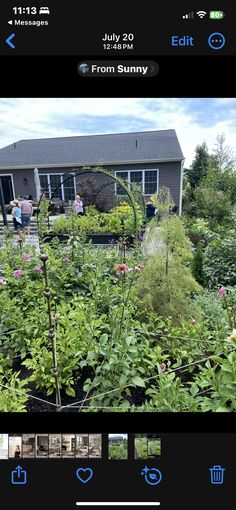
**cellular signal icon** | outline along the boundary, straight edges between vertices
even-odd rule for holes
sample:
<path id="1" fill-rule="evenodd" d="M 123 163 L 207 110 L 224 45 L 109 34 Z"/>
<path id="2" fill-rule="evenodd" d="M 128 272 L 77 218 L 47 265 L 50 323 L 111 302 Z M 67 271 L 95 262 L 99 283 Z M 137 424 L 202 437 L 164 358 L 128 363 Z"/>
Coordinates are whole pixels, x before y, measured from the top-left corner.
<path id="1" fill-rule="evenodd" d="M 202 19 L 206 16 L 207 12 L 205 11 L 199 11 L 196 13 L 199 18 Z"/>
<path id="2" fill-rule="evenodd" d="M 182 16 L 182 19 L 193 19 L 194 17 L 194 12 L 193 11 L 191 12 L 186 14 Z"/>

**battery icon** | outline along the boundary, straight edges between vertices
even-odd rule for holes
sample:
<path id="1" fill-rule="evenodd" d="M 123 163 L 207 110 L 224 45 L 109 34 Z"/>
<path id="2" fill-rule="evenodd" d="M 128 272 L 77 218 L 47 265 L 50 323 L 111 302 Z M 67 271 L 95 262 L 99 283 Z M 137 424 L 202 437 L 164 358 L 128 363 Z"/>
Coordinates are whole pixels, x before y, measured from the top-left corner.
<path id="1" fill-rule="evenodd" d="M 210 17 L 210 19 L 219 20 L 223 19 L 225 15 L 223 11 L 210 11 L 209 15 Z"/>

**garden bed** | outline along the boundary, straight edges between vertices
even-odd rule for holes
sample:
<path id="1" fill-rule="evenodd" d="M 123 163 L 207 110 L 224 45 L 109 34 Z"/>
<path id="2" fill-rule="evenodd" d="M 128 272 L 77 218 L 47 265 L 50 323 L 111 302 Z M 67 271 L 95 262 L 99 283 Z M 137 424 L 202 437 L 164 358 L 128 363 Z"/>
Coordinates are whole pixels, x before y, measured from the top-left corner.
<path id="1" fill-rule="evenodd" d="M 78 411 L 83 398 L 90 411 L 177 412 L 235 410 L 235 374 L 236 354 L 232 349 L 236 344 L 236 335 L 231 333 L 236 321 L 236 292 L 223 287 L 218 291 L 203 290 L 194 279 L 189 266 L 192 255 L 192 248 L 185 236 L 180 218 L 164 219 L 158 234 L 168 240 L 169 254 L 166 249 L 158 254 L 144 256 L 141 250 L 129 248 L 127 258 L 123 250 L 91 248 L 91 241 L 108 245 L 117 240 L 114 235 L 100 234 L 89 241 L 78 236 L 75 243 L 50 243 L 51 238 L 68 241 L 69 234 L 52 233 L 44 235 L 48 242 L 41 246 L 41 256 L 34 246 L 24 245 L 22 251 L 15 250 L 10 239 L 0 253 L 0 288 L 1 296 L 0 325 L 0 412 L 45 411 L 56 412 L 56 391 L 60 388 L 62 407 L 77 403 L 78 408 L 70 407 L 61 408 L 63 412 Z M 231 394 L 227 388 L 228 382 L 232 387 Z"/>
<path id="2" fill-rule="evenodd" d="M 43 240 L 46 243 L 48 243 L 55 239 L 57 239 L 61 242 L 65 242 L 68 241 L 69 237 L 70 237 L 69 234 L 66 234 L 56 233 L 51 232 L 44 235 Z"/>
<path id="3" fill-rule="evenodd" d="M 134 237 L 132 236 L 125 236 L 121 233 L 117 234 L 103 233 L 105 234 L 86 234 L 88 235 L 86 237 L 87 241 L 92 241 L 92 244 L 101 245 L 106 245 L 115 244 L 119 243 L 122 239 L 124 239 L 128 247 L 134 244 Z M 66 242 L 70 238 L 69 234 L 66 234 L 50 232 L 50 233 L 44 235 L 43 242 L 48 243 L 55 239 L 57 239 L 61 242 Z"/>
<path id="4" fill-rule="evenodd" d="M 87 236 L 87 240 L 91 240 L 93 244 L 98 244 L 105 245 L 114 244 L 118 243 L 124 239 L 127 245 L 129 245 L 129 246 L 134 244 L 134 240 L 133 236 L 125 236 L 121 233 L 117 234 L 112 234 L 106 233 L 108 234 L 88 234 Z"/>

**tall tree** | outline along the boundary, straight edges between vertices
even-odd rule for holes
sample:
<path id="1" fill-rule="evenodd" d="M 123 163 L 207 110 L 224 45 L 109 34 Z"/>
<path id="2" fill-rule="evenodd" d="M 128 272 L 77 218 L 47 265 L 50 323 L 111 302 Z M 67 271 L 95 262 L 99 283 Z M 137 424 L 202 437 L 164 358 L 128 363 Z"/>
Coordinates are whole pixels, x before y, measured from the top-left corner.
<path id="1" fill-rule="evenodd" d="M 201 145 L 197 145 L 195 152 L 195 157 L 192 164 L 188 170 L 186 170 L 186 174 L 188 178 L 191 188 L 196 188 L 196 187 L 201 180 L 206 176 L 209 166 L 211 162 L 211 157 L 209 154 L 207 146 L 205 142 L 204 141 Z"/>
<path id="2" fill-rule="evenodd" d="M 220 169 L 223 170 L 226 168 L 230 169 L 234 169 L 235 167 L 236 159 L 235 154 L 231 146 L 227 145 L 226 142 L 226 138 L 224 134 L 223 133 L 218 135 L 217 136 L 215 145 L 215 149 L 213 149 L 214 154 L 215 153 Z"/>

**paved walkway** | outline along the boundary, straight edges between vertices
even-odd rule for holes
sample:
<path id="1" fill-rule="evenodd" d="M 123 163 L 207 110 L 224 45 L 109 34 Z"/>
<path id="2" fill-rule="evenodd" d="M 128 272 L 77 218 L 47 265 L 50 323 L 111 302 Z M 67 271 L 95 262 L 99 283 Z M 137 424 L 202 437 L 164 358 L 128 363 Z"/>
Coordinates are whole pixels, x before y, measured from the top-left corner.
<path id="1" fill-rule="evenodd" d="M 165 247 L 165 242 L 161 239 L 160 234 L 161 228 L 159 227 L 152 227 L 151 229 L 148 227 L 145 233 L 142 245 L 142 250 L 145 255 L 152 255 L 162 251 Z"/>
<path id="2" fill-rule="evenodd" d="M 34 246 L 38 248 L 39 248 L 39 244 L 38 237 L 37 235 L 29 235 L 31 236 L 27 236 L 24 241 L 23 246 Z M 19 247 L 19 240 L 17 234 L 13 239 L 13 245 L 17 247 Z M 0 240 L 0 249 L 3 249 L 5 244 L 3 239 L 1 235 Z"/>

